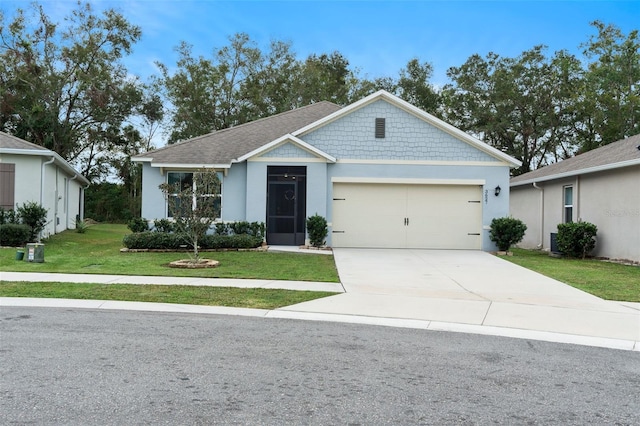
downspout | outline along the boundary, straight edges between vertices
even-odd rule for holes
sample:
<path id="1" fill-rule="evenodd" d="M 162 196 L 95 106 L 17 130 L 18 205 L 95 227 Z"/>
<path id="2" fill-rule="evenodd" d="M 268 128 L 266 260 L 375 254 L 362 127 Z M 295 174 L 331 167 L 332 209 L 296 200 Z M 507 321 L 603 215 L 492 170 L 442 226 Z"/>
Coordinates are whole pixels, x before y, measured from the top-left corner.
<path id="1" fill-rule="evenodd" d="M 78 176 L 76 173 L 72 178 L 67 180 L 66 184 L 65 193 L 66 197 L 65 202 L 66 206 L 65 207 L 65 211 L 67 212 L 66 216 L 66 220 L 65 229 L 69 229 L 70 206 L 69 205 L 70 193 L 69 188 L 70 190 L 70 182 L 76 179 Z"/>
<path id="2" fill-rule="evenodd" d="M 81 187 L 82 189 L 82 193 L 80 199 L 80 207 L 79 211 L 80 219 L 84 220 L 85 200 L 85 193 L 86 189 L 88 189 L 90 185 L 90 183 L 85 186 L 86 187 Z"/>
<path id="3" fill-rule="evenodd" d="M 539 213 L 540 217 L 540 236 L 539 243 L 537 246 L 538 249 L 542 249 L 544 240 L 544 189 L 538 186 L 536 182 L 533 182 L 533 187 L 540 191 Z"/>
<path id="4" fill-rule="evenodd" d="M 580 210 L 580 175 L 576 176 L 575 187 L 575 198 L 573 201 L 575 208 L 577 221 L 579 222 L 581 221 Z"/>
<path id="5" fill-rule="evenodd" d="M 41 177 L 40 198 L 40 206 L 44 207 L 44 199 L 43 197 L 45 185 L 45 175 L 46 165 L 51 164 L 55 161 L 55 157 L 51 157 L 49 161 L 42 163 L 41 168 Z M 41 231 L 38 237 L 38 241 L 41 241 L 42 237 L 42 232 L 44 231 Z M 56 198 L 56 202 L 57 204 L 57 200 Z M 55 221 L 55 216 L 54 219 Z"/>

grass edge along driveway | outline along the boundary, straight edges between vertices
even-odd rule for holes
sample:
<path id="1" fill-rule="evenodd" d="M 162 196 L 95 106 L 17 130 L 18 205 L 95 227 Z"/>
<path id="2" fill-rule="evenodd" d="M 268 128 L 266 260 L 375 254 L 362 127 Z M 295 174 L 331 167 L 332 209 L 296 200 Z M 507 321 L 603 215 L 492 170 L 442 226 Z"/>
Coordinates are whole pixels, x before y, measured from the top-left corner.
<path id="1" fill-rule="evenodd" d="M 546 252 L 538 250 L 527 250 L 514 248 L 512 256 L 504 256 L 500 258 L 521 266 L 562 282 L 606 300 L 633 302 L 640 302 L 640 266 L 626 265 L 592 259 L 578 259 L 556 258 L 552 257 Z"/>

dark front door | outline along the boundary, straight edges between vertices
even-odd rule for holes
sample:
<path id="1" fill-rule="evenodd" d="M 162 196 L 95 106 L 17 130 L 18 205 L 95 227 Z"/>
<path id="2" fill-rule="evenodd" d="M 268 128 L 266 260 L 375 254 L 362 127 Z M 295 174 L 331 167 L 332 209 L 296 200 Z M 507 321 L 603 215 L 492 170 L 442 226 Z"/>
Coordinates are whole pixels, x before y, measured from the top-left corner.
<path id="1" fill-rule="evenodd" d="M 300 245 L 305 243 L 306 194 L 306 167 L 293 167 L 269 166 L 267 170 L 268 175 L 267 184 L 267 243 L 271 245 Z"/>

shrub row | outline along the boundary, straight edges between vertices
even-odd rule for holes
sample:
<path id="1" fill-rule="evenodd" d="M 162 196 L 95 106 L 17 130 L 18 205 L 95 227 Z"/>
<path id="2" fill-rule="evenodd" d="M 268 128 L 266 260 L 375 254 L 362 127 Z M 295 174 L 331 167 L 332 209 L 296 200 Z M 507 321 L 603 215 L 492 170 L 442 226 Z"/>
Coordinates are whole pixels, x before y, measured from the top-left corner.
<path id="1" fill-rule="evenodd" d="M 178 234 L 159 232 L 147 232 L 134 233 L 126 235 L 123 240 L 123 245 L 129 249 L 153 249 L 176 250 L 187 248 L 192 248 L 184 237 Z M 259 247 L 263 241 L 262 237 L 258 237 L 244 234 L 240 235 L 205 235 L 199 239 L 199 249 L 246 249 Z"/>
<path id="2" fill-rule="evenodd" d="M 29 241 L 31 234 L 31 227 L 27 225 L 11 223 L 0 225 L 0 245 L 10 247 L 22 247 Z"/>

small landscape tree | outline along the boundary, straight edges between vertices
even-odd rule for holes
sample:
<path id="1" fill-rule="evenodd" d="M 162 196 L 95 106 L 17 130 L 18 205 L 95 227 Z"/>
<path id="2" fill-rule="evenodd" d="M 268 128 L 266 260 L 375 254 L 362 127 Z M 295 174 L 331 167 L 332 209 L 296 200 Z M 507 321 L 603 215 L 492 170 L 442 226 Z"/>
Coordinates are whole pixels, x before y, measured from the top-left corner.
<path id="1" fill-rule="evenodd" d="M 31 233 L 29 239 L 30 242 L 39 242 L 40 238 L 40 234 L 44 229 L 47 222 L 47 214 L 48 210 L 36 202 L 27 202 L 20 206 L 17 207 L 17 215 L 20 219 L 21 223 L 28 225 L 31 229 Z"/>
<path id="2" fill-rule="evenodd" d="M 204 236 L 214 222 L 217 215 L 215 204 L 215 198 L 220 194 L 220 181 L 214 170 L 202 169 L 200 171 L 193 173 L 193 182 L 180 188 L 180 184 L 170 184 L 166 183 L 159 186 L 168 202 L 169 209 L 175 221 L 174 233 L 181 235 L 185 242 L 193 248 L 193 262 L 197 263 L 200 259 L 198 245 L 200 238 Z"/>
<path id="3" fill-rule="evenodd" d="M 495 242 L 500 251 L 508 251 L 511 246 L 521 241 L 525 234 L 527 227 L 523 222 L 518 219 L 507 217 L 501 218 L 494 218 L 491 223 L 490 237 L 491 241 Z"/>

